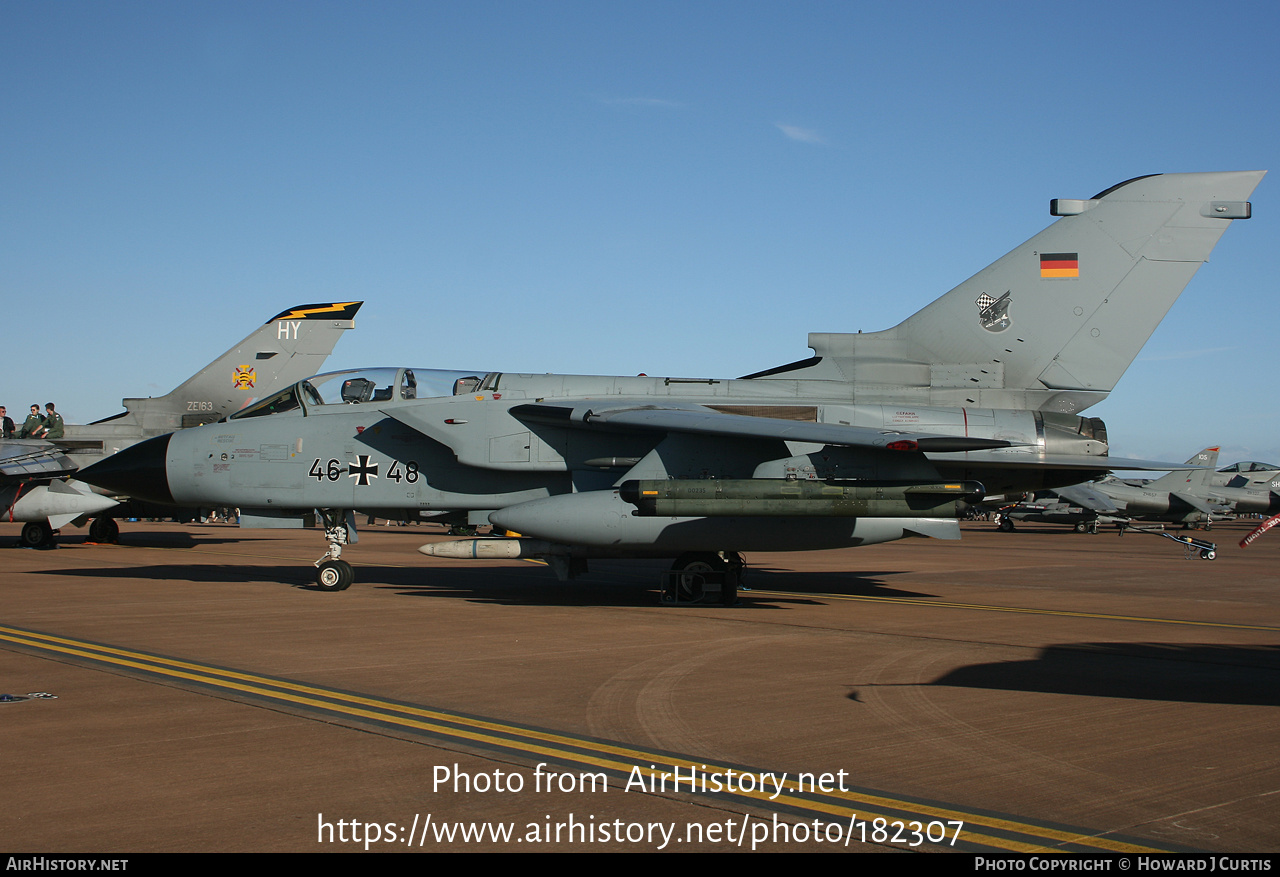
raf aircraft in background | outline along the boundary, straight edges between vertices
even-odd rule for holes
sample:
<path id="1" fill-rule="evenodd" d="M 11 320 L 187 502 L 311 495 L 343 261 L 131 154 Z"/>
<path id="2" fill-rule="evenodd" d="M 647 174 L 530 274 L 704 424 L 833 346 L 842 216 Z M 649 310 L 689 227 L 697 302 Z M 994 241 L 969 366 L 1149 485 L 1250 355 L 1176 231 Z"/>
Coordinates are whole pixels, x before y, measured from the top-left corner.
<path id="1" fill-rule="evenodd" d="M 1211 487 L 1218 486 L 1240 488 L 1263 489 L 1280 492 L 1280 467 L 1274 464 L 1255 461 L 1242 461 L 1223 468 L 1209 476 L 1206 482 Z"/>
<path id="2" fill-rule="evenodd" d="M 1226 519 L 1238 514 L 1275 514 L 1280 511 L 1280 496 L 1269 482 L 1232 487 L 1226 484 L 1239 470 L 1214 472 L 1219 447 L 1203 449 L 1187 461 L 1188 469 L 1176 470 L 1152 481 L 1138 481 L 1108 476 L 1094 482 L 1041 491 L 1030 501 L 1002 510 L 999 520 L 1000 530 L 1013 531 L 1013 521 L 1073 524 L 1078 531 L 1096 532 L 1100 523 L 1115 523 L 1123 526 L 1135 522 L 1152 522 L 1210 526 L 1213 521 Z"/>
<path id="3" fill-rule="evenodd" d="M 126 411 L 86 425 L 67 425 L 65 438 L 56 441 L 81 468 L 146 438 L 220 420 L 306 377 L 316 374 L 330 355 L 342 333 L 354 326 L 354 317 L 363 302 L 296 305 L 278 314 L 165 396 L 122 399 Z"/>
<path id="4" fill-rule="evenodd" d="M 1015 531 L 1014 521 L 1073 525 L 1077 532 L 1097 533 L 1100 524 L 1113 523 L 1126 525 L 1136 520 L 1189 524 L 1205 523 L 1226 517 L 1229 511 L 1227 506 L 1198 495 L 1217 460 L 1219 447 L 1204 449 L 1186 461 L 1187 469 L 1175 470 L 1156 480 L 1131 480 L 1109 475 L 1091 482 L 1039 491 L 1031 499 L 1002 509 L 997 518 L 999 529 L 1006 532 Z"/>
<path id="5" fill-rule="evenodd" d="M 33 547 L 43 546 L 52 541 L 55 530 L 82 518 L 103 512 L 118 505 L 114 499 L 93 493 L 86 485 L 75 485 L 63 479 L 76 470 L 76 464 L 50 443 L 37 440 L 7 440 L 0 443 L 0 517 L 7 521 L 25 522 L 21 535 L 21 544 Z"/>
<path id="6" fill-rule="evenodd" d="M 330 549 L 316 564 L 321 589 L 343 590 L 355 576 L 340 550 L 354 539 L 354 510 L 394 517 L 406 510 L 458 515 L 520 536 L 432 544 L 421 550 L 437 556 L 545 558 L 562 577 L 582 572 L 589 557 L 674 557 L 676 586 L 695 591 L 708 581 L 732 601 L 745 551 L 824 549 L 873 544 L 914 536 L 955 539 L 966 502 L 1083 482 L 1112 469 L 1175 467 L 1110 458 L 1104 423 L 1079 413 L 1105 398 L 1232 221 L 1250 217 L 1249 198 L 1264 171 L 1155 175 L 1126 181 L 1087 199 L 1051 201 L 1055 223 L 894 328 L 869 334 L 810 334 L 813 357 L 736 379 L 596 376 L 394 368 L 332 374 L 305 380 L 220 422 L 143 442 L 81 473 L 90 483 L 162 503 L 240 506 L 243 523 L 300 526 L 303 513 L 320 512 Z"/>
<path id="7" fill-rule="evenodd" d="M 352 327 L 361 302 L 299 305 L 281 312 L 166 396 L 123 399 L 124 412 L 87 425 L 66 425 L 64 438 L 48 442 L 7 441 L 0 444 L 0 507 L 6 520 L 28 522 L 21 535 L 23 545 L 38 547 L 52 543 L 55 530 L 79 519 L 98 514 L 90 526 L 90 538 L 99 542 L 114 541 L 119 529 L 113 517 L 101 513 L 137 513 L 109 498 L 94 494 L 87 486 L 61 480 L 76 470 L 144 439 L 223 418 L 293 384 L 321 368 L 344 331 Z"/>

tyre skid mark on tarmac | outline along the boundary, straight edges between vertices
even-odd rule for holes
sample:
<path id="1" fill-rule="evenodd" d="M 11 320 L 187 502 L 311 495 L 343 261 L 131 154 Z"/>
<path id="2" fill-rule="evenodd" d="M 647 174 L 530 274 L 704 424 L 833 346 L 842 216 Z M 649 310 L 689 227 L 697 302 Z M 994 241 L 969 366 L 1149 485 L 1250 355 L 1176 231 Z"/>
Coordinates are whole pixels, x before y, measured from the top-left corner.
<path id="1" fill-rule="evenodd" d="M 604 774 L 624 783 L 635 767 L 678 765 L 682 771 L 695 767 L 704 772 L 760 773 L 742 765 L 687 758 L 678 754 L 469 715 L 160 655 L 0 625 L 0 646 L 188 688 L 314 717 L 397 731 L 435 743 L 547 762 Z M 1178 847 L 1154 847 L 1149 842 L 974 809 L 967 809 L 860 788 L 829 793 L 800 791 L 789 775 L 784 791 L 771 800 L 771 791 L 691 792 L 663 796 L 734 804 L 807 819 L 848 822 L 853 817 L 868 823 L 877 818 L 919 822 L 962 820 L 965 828 L 953 849 L 1028 852 L 1100 851 L 1134 853 L 1170 851 Z"/>

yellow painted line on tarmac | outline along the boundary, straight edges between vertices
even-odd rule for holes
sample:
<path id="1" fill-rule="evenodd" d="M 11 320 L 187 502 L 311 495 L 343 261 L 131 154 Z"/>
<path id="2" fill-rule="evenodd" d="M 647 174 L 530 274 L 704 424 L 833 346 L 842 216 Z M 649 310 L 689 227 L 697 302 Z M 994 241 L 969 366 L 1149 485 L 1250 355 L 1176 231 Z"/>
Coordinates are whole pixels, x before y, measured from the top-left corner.
<path id="1" fill-rule="evenodd" d="M 708 763 L 683 756 L 513 724 L 231 669 L 0 625 L 0 641 L 44 654 L 65 657 L 247 696 L 255 703 L 263 700 L 421 732 L 433 738 L 458 741 L 491 751 L 495 749 L 554 760 L 558 764 L 598 768 L 629 779 L 637 768 L 646 779 L 668 767 L 720 776 L 768 773 L 727 764 Z M 1022 821 L 1004 815 L 971 812 L 955 807 L 896 798 L 866 790 L 823 792 L 803 789 L 788 776 L 782 792 L 771 795 L 772 786 L 728 792 L 704 792 L 719 801 L 736 800 L 789 815 L 834 817 L 847 822 L 846 833 L 856 834 L 855 823 L 861 822 L 865 836 L 872 839 L 876 819 L 892 824 L 963 822 L 962 848 L 1024 852 L 1061 852 L 1069 849 L 1137 853 L 1166 851 L 1130 840 L 1097 836 L 1085 830 Z M 687 778 L 674 792 L 697 795 Z"/>
<path id="2" fill-rule="evenodd" d="M 975 611 L 1014 613 L 1115 621 L 1150 623 L 1271 632 L 1280 632 L 1280 626 L 1258 625 L 1152 617 L 1021 607 L 1016 607 L 907 598 L 794 591 L 770 591 L 753 589 L 743 593 L 776 597 L 804 597 L 830 600 L 918 606 Z"/>

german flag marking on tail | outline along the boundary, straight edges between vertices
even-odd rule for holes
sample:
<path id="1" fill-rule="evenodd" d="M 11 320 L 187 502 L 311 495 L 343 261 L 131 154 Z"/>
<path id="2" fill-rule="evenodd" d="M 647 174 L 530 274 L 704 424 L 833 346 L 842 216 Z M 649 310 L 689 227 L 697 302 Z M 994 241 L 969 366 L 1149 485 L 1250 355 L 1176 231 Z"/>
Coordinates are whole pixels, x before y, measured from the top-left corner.
<path id="1" fill-rule="evenodd" d="M 1075 278 L 1079 278 L 1079 268 L 1078 253 L 1045 253 L 1040 255 L 1040 275 L 1042 279 Z"/>

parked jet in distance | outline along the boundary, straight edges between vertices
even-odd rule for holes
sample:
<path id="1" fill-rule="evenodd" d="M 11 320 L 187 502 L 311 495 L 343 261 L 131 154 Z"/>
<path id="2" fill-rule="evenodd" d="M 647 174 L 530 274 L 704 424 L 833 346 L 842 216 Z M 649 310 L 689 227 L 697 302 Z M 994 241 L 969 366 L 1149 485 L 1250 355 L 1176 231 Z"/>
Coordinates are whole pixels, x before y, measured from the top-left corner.
<path id="1" fill-rule="evenodd" d="M 1262 487 L 1233 487 L 1213 484 L 1228 478 L 1211 468 L 1216 465 L 1219 447 L 1203 449 L 1187 461 L 1187 465 L 1203 468 L 1175 470 L 1153 481 L 1135 481 L 1108 476 L 1093 482 L 1039 492 L 1033 499 L 1002 511 L 999 528 L 1011 532 L 1014 520 L 1074 524 L 1078 532 L 1087 529 L 1097 533 L 1098 523 L 1116 523 L 1126 525 L 1135 521 L 1206 525 L 1239 514 L 1274 514 L 1280 511 L 1280 495 L 1264 482 Z"/>
<path id="2" fill-rule="evenodd" d="M 1051 201 L 1055 223 L 894 328 L 867 334 L 810 334 L 811 358 L 736 379 L 597 376 L 395 368 L 331 374 L 301 382 L 218 423 L 148 440 L 84 471 L 86 481 L 162 503 L 240 506 L 243 522 L 300 526 L 303 513 L 318 510 L 330 549 L 317 563 L 320 588 L 343 590 L 355 577 L 340 551 L 355 536 L 353 509 L 394 517 L 405 509 L 467 516 L 521 536 L 426 545 L 422 552 L 438 556 L 545 558 L 561 576 L 572 576 L 597 557 L 676 557 L 673 574 L 688 592 L 719 578 L 721 599 L 733 600 L 743 551 L 821 549 L 875 544 L 911 536 L 959 538 L 958 516 L 977 499 L 1083 482 L 1112 469 L 1173 467 L 1109 458 L 1105 424 L 1078 414 L 1107 395 L 1232 221 L 1250 217 L 1249 197 L 1264 171 L 1141 176 L 1088 199 Z"/>
<path id="3" fill-rule="evenodd" d="M 1078 532 L 1090 531 L 1096 533 L 1101 523 L 1127 524 L 1137 520 L 1182 523 L 1210 522 L 1214 514 L 1225 517 L 1229 509 L 1196 495 L 1216 463 L 1219 447 L 1203 449 L 1186 462 L 1189 469 L 1172 471 L 1161 478 L 1149 481 L 1136 481 L 1107 476 L 1091 482 L 1039 491 L 1029 500 L 1001 510 L 998 520 L 999 529 L 1008 532 L 1014 531 L 1014 521 L 1024 521 L 1073 525 Z"/>
<path id="4" fill-rule="evenodd" d="M 1266 488 L 1275 491 L 1280 491 L 1280 466 L 1273 464 L 1254 461 L 1243 461 L 1220 469 L 1208 478 L 1206 483 L 1210 486 L 1243 487 L 1258 489 Z"/>
<path id="5" fill-rule="evenodd" d="M 116 505 L 115 500 L 92 493 L 85 485 L 73 486 L 62 479 L 77 468 L 69 458 L 50 443 L 37 440 L 9 440 L 0 443 L 0 519 L 25 522 L 21 535 L 21 543 L 32 548 L 51 543 L 54 530 L 81 518 L 104 511 Z"/>
<path id="6" fill-rule="evenodd" d="M 63 477 L 143 439 L 218 420 L 315 373 L 322 366 L 344 331 L 354 326 L 354 317 L 363 302 L 303 304 L 282 311 L 168 394 L 160 397 L 123 399 L 124 412 L 87 425 L 66 425 L 65 437 L 43 447 L 69 455 L 57 474 Z M 55 530 L 83 516 L 109 511 L 122 515 L 131 509 L 93 493 L 84 485 L 45 480 L 44 486 L 29 483 L 20 489 L 13 483 L 16 494 L 4 514 L 10 520 L 29 522 L 22 535 L 23 544 L 37 546 L 52 543 Z M 99 515 L 90 525 L 90 538 L 99 542 L 115 541 L 119 527 L 111 516 Z M 26 443 L 0 442 L 0 455 L 23 456 Z M 0 503 L 7 496 L 0 486 Z"/>

